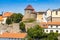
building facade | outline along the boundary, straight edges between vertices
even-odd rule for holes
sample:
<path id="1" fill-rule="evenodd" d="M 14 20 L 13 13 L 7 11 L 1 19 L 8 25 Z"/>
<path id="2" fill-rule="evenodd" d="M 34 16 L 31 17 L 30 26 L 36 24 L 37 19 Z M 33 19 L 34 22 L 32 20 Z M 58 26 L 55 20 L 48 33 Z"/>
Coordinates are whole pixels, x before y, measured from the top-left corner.
<path id="1" fill-rule="evenodd" d="M 37 12 L 37 19 L 36 17 L 37 22 L 43 22 L 43 14 L 46 12 Z"/>
<path id="2" fill-rule="evenodd" d="M 25 13 L 23 18 L 22 21 L 27 21 L 29 19 L 36 19 L 36 13 L 34 9 L 31 5 L 29 5 L 24 9 Z"/>
<path id="3" fill-rule="evenodd" d="M 48 28 L 46 28 L 43 30 L 47 33 L 53 32 L 57 33 L 56 32 L 60 33 L 60 9 L 54 9 L 56 10 L 51 10 L 53 11 L 49 10 L 47 11 L 45 15 L 45 18 L 47 22 L 46 23 L 46 24 Z M 48 16 L 48 17 L 47 18 L 47 16 Z"/>
<path id="4" fill-rule="evenodd" d="M 5 24 L 6 22 L 7 17 L 9 17 L 13 14 L 10 12 L 7 12 L 3 13 L 0 17 L 0 24 Z"/>
<path id="5" fill-rule="evenodd" d="M 43 11 L 40 12 L 35 12 L 35 9 L 30 5 L 28 5 L 25 9 L 25 14 L 22 20 L 25 21 L 31 18 L 36 20 L 36 21 L 40 23 L 40 25 L 45 29 L 43 30 L 47 33 L 53 32 L 57 32 L 60 33 L 60 9 L 51 10 L 49 9 L 46 11 L 41 12 Z M 55 23 L 56 23 L 56 24 L 55 25 Z"/>

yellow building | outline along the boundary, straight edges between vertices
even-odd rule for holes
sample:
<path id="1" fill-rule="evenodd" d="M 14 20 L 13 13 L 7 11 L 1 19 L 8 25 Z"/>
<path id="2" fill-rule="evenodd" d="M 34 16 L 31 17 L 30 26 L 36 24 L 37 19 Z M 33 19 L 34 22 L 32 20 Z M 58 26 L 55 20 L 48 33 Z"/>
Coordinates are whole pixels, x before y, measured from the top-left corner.
<path id="1" fill-rule="evenodd" d="M 52 21 L 55 22 L 60 22 L 60 9 L 56 9 L 52 11 Z"/>
<path id="2" fill-rule="evenodd" d="M 37 12 L 37 22 L 43 22 L 43 13 L 45 12 Z"/>

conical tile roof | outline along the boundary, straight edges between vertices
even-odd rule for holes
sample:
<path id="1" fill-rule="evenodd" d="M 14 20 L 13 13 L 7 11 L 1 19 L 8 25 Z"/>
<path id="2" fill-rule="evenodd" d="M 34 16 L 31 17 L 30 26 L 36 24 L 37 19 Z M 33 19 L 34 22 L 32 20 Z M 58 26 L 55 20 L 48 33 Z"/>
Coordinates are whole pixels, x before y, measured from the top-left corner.
<path id="1" fill-rule="evenodd" d="M 30 5 L 29 5 L 24 9 L 27 10 L 34 10 L 34 8 Z"/>

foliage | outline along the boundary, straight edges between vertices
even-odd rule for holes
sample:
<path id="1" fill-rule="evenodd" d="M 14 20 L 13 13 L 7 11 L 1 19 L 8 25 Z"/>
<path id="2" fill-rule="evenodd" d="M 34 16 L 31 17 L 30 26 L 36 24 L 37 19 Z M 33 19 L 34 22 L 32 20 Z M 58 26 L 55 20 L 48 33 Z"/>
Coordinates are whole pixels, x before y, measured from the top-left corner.
<path id="1" fill-rule="evenodd" d="M 36 20 L 32 19 L 29 19 L 28 22 L 34 22 Z"/>
<path id="2" fill-rule="evenodd" d="M 9 24 L 7 25 L 12 24 L 12 20 L 8 17 L 6 20 L 6 24 Z"/>
<path id="3" fill-rule="evenodd" d="M 21 30 L 24 32 L 25 30 L 25 25 L 22 21 L 19 25 Z"/>
<path id="4" fill-rule="evenodd" d="M 23 15 L 20 13 L 13 13 L 11 16 L 12 21 L 15 23 L 19 23 L 22 19 Z"/>
<path id="5" fill-rule="evenodd" d="M 48 40 L 59 40 L 57 38 L 58 34 L 59 33 L 49 33 L 47 37 Z"/>
<path id="6" fill-rule="evenodd" d="M 27 19 L 26 21 L 22 21 L 26 23 L 34 22 L 36 20 L 31 18 L 29 19 Z"/>
<path id="7" fill-rule="evenodd" d="M 38 25 L 35 25 L 37 26 L 33 26 L 35 27 L 33 28 L 28 29 L 27 34 L 28 32 L 28 36 L 30 36 L 30 37 L 35 39 L 38 38 L 39 39 L 43 37 L 44 34 L 45 36 L 45 33 L 44 33 L 42 28 Z"/>
<path id="8" fill-rule="evenodd" d="M 57 39 L 58 33 L 50 33 L 48 34 L 43 32 L 43 29 L 38 25 L 34 26 L 34 27 L 27 30 L 27 33 L 29 38 L 27 38 L 32 40 L 33 38 L 33 40 L 35 39 L 38 40 L 36 39 L 41 40 L 59 40 Z"/>

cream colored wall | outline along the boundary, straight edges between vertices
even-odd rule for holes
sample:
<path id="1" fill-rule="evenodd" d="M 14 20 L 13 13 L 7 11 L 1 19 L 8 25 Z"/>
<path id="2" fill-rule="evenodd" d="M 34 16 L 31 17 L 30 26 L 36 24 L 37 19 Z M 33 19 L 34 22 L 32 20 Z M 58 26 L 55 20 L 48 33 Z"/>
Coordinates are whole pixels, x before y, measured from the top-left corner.
<path id="1" fill-rule="evenodd" d="M 60 17 L 60 11 L 57 11 L 58 14 L 56 16 L 56 11 L 52 11 L 52 17 Z"/>
<path id="2" fill-rule="evenodd" d="M 38 22 L 42 22 L 43 20 L 43 14 L 38 14 L 37 12 L 37 20 Z"/>
<path id="3" fill-rule="evenodd" d="M 29 10 L 25 10 L 25 12 L 23 13 L 25 13 L 23 18 L 22 21 L 25 21 L 30 18 L 31 14 L 31 11 Z"/>
<path id="4" fill-rule="evenodd" d="M 47 17 L 51 16 L 51 10 L 47 10 Z"/>
<path id="5" fill-rule="evenodd" d="M 30 18 L 31 14 L 31 11 L 29 10 L 25 10 L 25 14 L 24 17 L 26 18 Z"/>
<path id="6" fill-rule="evenodd" d="M 54 22 L 60 22 L 60 17 L 53 17 L 52 20 Z"/>
<path id="7" fill-rule="evenodd" d="M 2 23 L 5 24 L 6 22 L 7 17 L 3 18 L 3 19 Z"/>
<path id="8" fill-rule="evenodd" d="M 1 25 L 1 20 L 0 23 Z"/>

